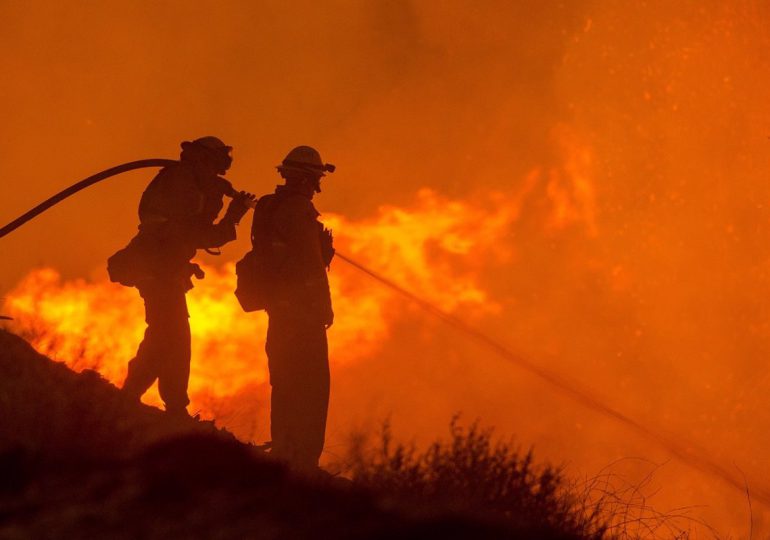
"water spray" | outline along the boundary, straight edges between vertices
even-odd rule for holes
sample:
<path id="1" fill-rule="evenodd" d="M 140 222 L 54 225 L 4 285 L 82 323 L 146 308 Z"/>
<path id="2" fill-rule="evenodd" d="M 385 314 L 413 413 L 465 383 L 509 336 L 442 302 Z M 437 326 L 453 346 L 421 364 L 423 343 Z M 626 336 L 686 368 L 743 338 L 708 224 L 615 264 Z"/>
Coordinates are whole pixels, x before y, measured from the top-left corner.
<path id="1" fill-rule="evenodd" d="M 704 449 L 688 440 L 649 426 L 629 416 L 608 404 L 601 398 L 575 381 L 570 380 L 555 372 L 537 365 L 515 353 L 505 345 L 476 328 L 378 273 L 337 251 L 335 256 L 407 299 L 424 311 L 475 341 L 504 359 L 520 367 L 544 381 L 559 393 L 567 396 L 584 406 L 625 426 L 658 446 L 682 463 L 703 474 L 719 479 L 742 494 L 748 489 L 744 479 L 739 477 L 728 468 L 719 463 Z M 753 498 L 770 509 L 770 489 L 759 489 L 755 487 L 752 491 Z"/>

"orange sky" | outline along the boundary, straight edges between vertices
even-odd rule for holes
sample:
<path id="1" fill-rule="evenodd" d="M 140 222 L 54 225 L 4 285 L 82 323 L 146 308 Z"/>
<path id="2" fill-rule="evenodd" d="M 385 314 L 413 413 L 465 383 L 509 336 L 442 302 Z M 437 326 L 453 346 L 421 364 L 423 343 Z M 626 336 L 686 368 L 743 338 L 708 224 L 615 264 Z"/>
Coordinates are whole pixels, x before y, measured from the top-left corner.
<path id="1" fill-rule="evenodd" d="M 328 179 L 317 207 L 348 219 L 340 224 L 373 235 L 380 205 L 403 209 L 433 223 L 457 210 L 470 216 L 455 240 L 441 244 L 449 229 L 437 227 L 423 245 L 425 266 L 437 275 L 469 280 L 486 295 L 485 308 L 461 312 L 509 345 L 599 391 L 627 412 L 699 442 L 725 464 L 737 463 L 750 479 L 768 485 L 766 454 L 770 441 L 770 306 L 770 197 L 769 168 L 770 8 L 759 2 L 650 2 L 608 4 L 591 2 L 382 2 L 107 2 L 78 6 L 52 2 L 0 2 L 0 97 L 3 103 L 0 220 L 4 224 L 68 184 L 111 165 L 148 157 L 176 157 L 180 141 L 214 133 L 235 147 L 235 163 L 228 176 L 239 188 L 264 193 L 277 182 L 274 167 L 292 145 L 312 144 L 339 170 Z M 336 375 L 333 435 L 392 413 L 395 430 L 426 437 L 442 432 L 451 413 L 461 409 L 586 474 L 621 456 L 639 455 L 664 462 L 666 455 L 618 427 L 556 396 L 532 379 L 413 312 L 388 313 L 389 339 Z M 36 266 L 54 266 L 66 278 L 104 279 L 105 259 L 128 241 L 136 227 L 136 204 L 151 172 L 140 172 L 113 179 L 76 196 L 2 240 L 0 294 L 5 294 Z M 666 502 L 710 506 L 702 515 L 736 537 L 748 535 L 745 499 L 671 462 L 661 474 L 659 485 L 674 493 Z M 391 249 L 384 240 L 362 246 L 359 256 L 402 277 L 411 286 L 433 294 L 420 274 L 372 251 Z M 247 247 L 241 238 L 221 258 L 201 257 L 209 265 L 237 259 Z M 418 194 L 423 187 L 436 192 L 436 210 Z M 755 528 L 770 518 L 757 512 Z M 364 241 L 349 231 L 350 246 Z"/>

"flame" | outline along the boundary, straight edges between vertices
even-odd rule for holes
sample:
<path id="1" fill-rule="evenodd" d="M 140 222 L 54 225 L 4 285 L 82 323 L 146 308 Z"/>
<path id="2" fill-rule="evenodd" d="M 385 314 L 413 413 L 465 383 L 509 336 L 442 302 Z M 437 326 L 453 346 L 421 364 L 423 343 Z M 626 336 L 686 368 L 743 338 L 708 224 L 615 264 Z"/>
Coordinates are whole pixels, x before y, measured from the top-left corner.
<path id="1" fill-rule="evenodd" d="M 369 216 L 355 221 L 327 215 L 341 251 L 479 325 L 532 358 L 546 350 L 554 368 L 606 393 L 614 403 L 665 423 L 671 432 L 685 433 L 746 473 L 749 489 L 767 471 L 770 332 L 770 238 L 768 164 L 769 4 L 753 0 L 726 2 L 487 2 L 469 10 L 467 2 L 349 2 L 336 11 L 319 2 L 256 3 L 239 0 L 217 10 L 200 10 L 194 2 L 155 2 L 152 21 L 144 10 L 104 1 L 88 11 L 33 2 L 0 2 L 7 42 L 0 52 L 7 74 L 2 85 L 5 104 L 2 175 L 6 182 L 0 210 L 8 220 L 68 183 L 109 165 L 151 155 L 175 156 L 179 141 L 213 132 L 237 147 L 231 176 L 239 188 L 263 192 L 270 181 L 263 175 L 294 143 L 313 142 L 339 169 L 320 202 L 345 215 Z M 330 430 L 345 431 L 355 413 L 378 419 L 389 412 L 404 434 L 439 435 L 447 417 L 459 409 L 539 447 L 540 455 L 590 472 L 621 456 L 637 455 L 664 460 L 655 450 L 558 399 L 429 322 L 338 260 L 331 267 L 338 323 L 329 331 L 334 369 Z M 2 288 L 18 283 L 10 301 L 28 295 L 26 306 L 2 309 L 32 334 L 37 344 L 78 369 L 94 366 L 118 383 L 141 337 L 143 313 L 136 291 L 114 287 L 101 280 L 62 280 L 44 272 L 22 276 L 40 261 L 67 276 L 85 276 L 126 240 L 136 218 L 133 206 L 142 187 L 140 175 L 84 193 L 3 241 Z M 264 318 L 224 306 L 223 339 L 213 330 L 202 334 L 218 341 L 210 359 L 200 333 L 194 339 L 195 405 L 248 438 L 265 423 Z M 747 499 L 670 466 L 656 474 L 671 506 L 697 504 L 696 516 L 720 528 L 720 536 L 746 537 Z M 221 280 L 225 306 L 231 306 L 231 268 L 213 268 L 188 298 L 221 303 L 212 286 Z M 753 536 L 768 535 L 768 513 L 753 505 Z M 193 312 L 193 326 L 204 324 L 209 312 Z M 399 208 L 375 208 L 380 201 L 398 201 Z M 242 363 L 218 353 L 225 345 Z"/>
<path id="2" fill-rule="evenodd" d="M 562 167 L 552 167 L 548 170 L 547 193 L 553 207 L 547 226 L 552 230 L 560 230 L 572 224 L 579 223 L 584 225 L 589 236 L 597 236 L 595 191 L 593 182 L 591 178 L 592 158 L 592 153 L 589 147 L 581 144 L 575 139 L 575 135 L 564 126 L 558 126 L 553 131 L 559 134 L 556 140 L 564 157 L 564 163 Z"/>
<path id="3" fill-rule="evenodd" d="M 335 231 L 337 248 L 447 311 L 463 311 L 467 317 L 499 314 L 501 306 L 492 299 L 481 278 L 486 264 L 508 261 L 516 255 L 510 239 L 512 228 L 531 199 L 543 190 L 548 195 L 552 211 L 543 219 L 543 227 L 564 227 L 577 220 L 594 230 L 593 217 L 587 204 L 574 204 L 573 198 L 584 192 L 587 179 L 569 165 L 546 174 L 537 169 L 524 176 L 509 192 L 487 192 L 471 200 L 451 200 L 427 188 L 417 191 L 412 207 L 381 206 L 375 215 L 355 222 L 333 214 L 324 216 L 325 224 Z M 93 369 L 118 386 L 125 377 L 127 365 L 143 335 L 145 326 L 142 302 L 136 291 L 102 280 L 63 280 L 54 268 L 40 268 L 27 275 L 7 297 L 5 310 L 16 319 L 16 326 L 38 350 L 76 370 Z M 266 314 L 244 314 L 233 295 L 236 283 L 233 263 L 205 268 L 206 276 L 188 295 L 193 351 L 189 390 L 192 411 L 199 411 L 204 418 L 215 418 L 245 438 L 255 437 L 236 422 L 229 424 L 228 400 L 252 394 L 252 399 L 264 404 L 268 376 L 263 345 L 267 324 Z M 375 357 L 404 313 L 403 301 L 340 262 L 334 262 L 330 272 L 330 284 L 336 317 L 330 333 L 330 358 L 334 369 Z M 162 404 L 154 390 L 143 398 L 150 405 Z M 552 189 L 556 177 L 561 187 Z"/>

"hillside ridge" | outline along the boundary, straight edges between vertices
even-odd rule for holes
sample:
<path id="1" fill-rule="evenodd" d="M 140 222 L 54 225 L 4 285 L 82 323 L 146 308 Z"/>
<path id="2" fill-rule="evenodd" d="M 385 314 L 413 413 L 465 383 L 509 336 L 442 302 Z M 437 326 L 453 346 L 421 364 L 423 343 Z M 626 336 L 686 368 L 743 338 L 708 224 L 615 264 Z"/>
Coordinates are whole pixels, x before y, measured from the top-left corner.
<path id="1" fill-rule="evenodd" d="M 0 538 L 87 538 L 98 537 L 123 538 L 436 538 L 573 538 L 548 528 L 516 528 L 497 519 L 460 512 L 436 504 L 414 505 L 324 475 L 301 476 L 208 422 L 174 419 L 155 408 L 127 401 L 116 387 L 91 370 L 78 373 L 36 352 L 25 339 L 0 329 L 0 479 Z"/>

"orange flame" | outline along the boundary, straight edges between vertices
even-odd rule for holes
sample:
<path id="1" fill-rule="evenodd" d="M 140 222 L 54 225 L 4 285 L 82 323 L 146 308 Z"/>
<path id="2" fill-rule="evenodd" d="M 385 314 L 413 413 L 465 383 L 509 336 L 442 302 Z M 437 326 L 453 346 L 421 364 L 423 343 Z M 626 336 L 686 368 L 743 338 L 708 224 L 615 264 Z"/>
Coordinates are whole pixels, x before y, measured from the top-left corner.
<path id="1" fill-rule="evenodd" d="M 543 226 L 565 226 L 582 212 L 589 229 L 594 218 L 585 206 L 574 205 L 566 190 L 579 196 L 587 179 L 568 167 L 545 175 L 533 170 L 512 192 L 488 194 L 475 202 L 450 200 L 428 189 L 418 191 L 413 208 L 381 207 L 375 216 L 354 223 L 338 215 L 325 215 L 325 224 L 335 230 L 337 248 L 357 258 L 447 311 L 462 309 L 472 316 L 497 313 L 500 308 L 489 296 L 479 277 L 491 259 L 506 260 L 515 255 L 507 236 L 538 183 L 546 185 L 546 193 L 551 197 L 552 211 Z M 89 282 L 84 280 L 63 281 L 55 269 L 45 268 L 32 271 L 8 296 L 5 309 L 17 320 L 17 328 L 30 338 L 35 348 L 77 370 L 94 369 L 119 386 L 145 329 L 142 302 L 136 291 L 104 281 Z M 206 267 L 206 276 L 188 295 L 193 345 L 193 355 L 190 382 L 191 411 L 200 411 L 203 417 L 223 419 L 228 399 L 251 392 L 265 400 L 263 387 L 268 379 L 263 345 L 267 322 L 265 314 L 244 314 L 234 298 L 235 278 L 233 263 L 218 268 Z M 402 301 L 338 261 L 331 266 L 330 281 L 337 321 L 330 331 L 330 356 L 334 368 L 375 356 L 403 312 Z M 157 393 L 148 393 L 145 402 L 160 405 Z M 552 189 L 555 177 L 563 187 Z M 240 432 L 247 439 L 254 434 Z M 230 425 L 237 433 L 240 426 Z"/>

